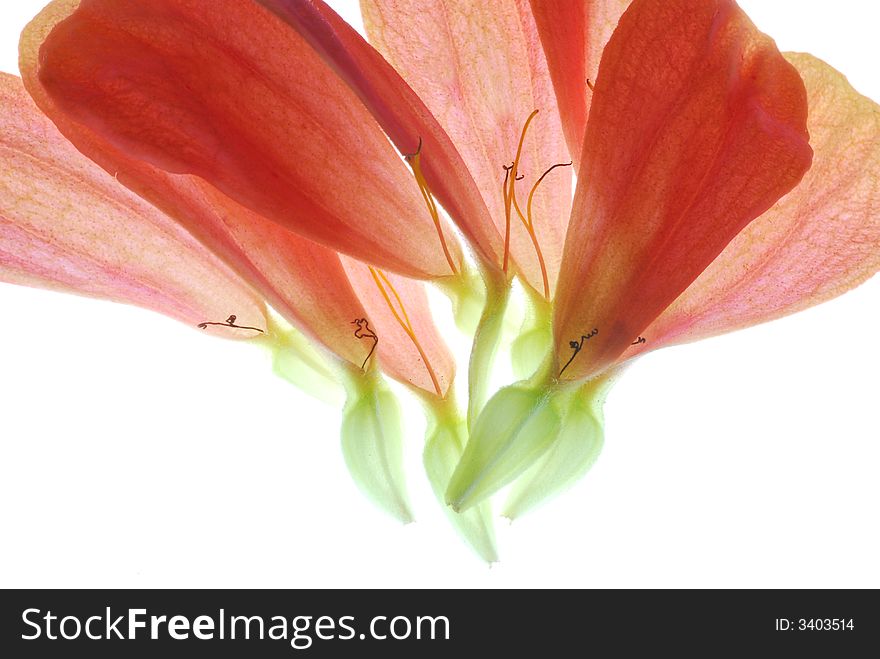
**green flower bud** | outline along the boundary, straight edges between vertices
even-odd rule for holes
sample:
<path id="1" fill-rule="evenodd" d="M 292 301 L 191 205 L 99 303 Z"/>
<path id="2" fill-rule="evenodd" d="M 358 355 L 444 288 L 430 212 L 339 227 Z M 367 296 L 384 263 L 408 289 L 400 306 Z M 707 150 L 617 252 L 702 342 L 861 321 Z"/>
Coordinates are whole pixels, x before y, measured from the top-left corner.
<path id="1" fill-rule="evenodd" d="M 466 422 L 462 420 L 436 420 L 429 430 L 423 457 L 425 469 L 433 490 L 445 509 L 448 518 L 460 535 L 481 558 L 489 563 L 498 561 L 490 502 L 484 502 L 458 514 L 445 504 L 444 498 L 447 485 L 463 453 L 467 434 Z"/>
<path id="2" fill-rule="evenodd" d="M 446 501 L 455 511 L 463 511 L 485 499 L 510 482 L 531 466 L 552 444 L 560 428 L 562 415 L 551 391 L 544 387 L 535 387 L 522 382 L 501 389 L 490 399 L 477 419 L 461 459 L 453 474 L 446 492 Z"/>
<path id="3" fill-rule="evenodd" d="M 413 521 L 406 491 L 403 464 L 403 436 L 400 407 L 396 398 L 377 374 L 371 370 L 366 373 L 358 371 L 349 373 L 347 385 L 348 395 L 344 409 L 341 433 L 342 449 L 346 464 L 356 484 L 376 504 L 404 524 Z"/>

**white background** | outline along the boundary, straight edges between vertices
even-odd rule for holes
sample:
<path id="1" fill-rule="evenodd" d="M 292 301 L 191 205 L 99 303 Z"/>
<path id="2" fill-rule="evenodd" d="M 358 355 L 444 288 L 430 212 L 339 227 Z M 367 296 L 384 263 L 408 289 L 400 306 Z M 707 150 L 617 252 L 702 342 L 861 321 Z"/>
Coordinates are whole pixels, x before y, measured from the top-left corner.
<path id="1" fill-rule="evenodd" d="M 233 587 L 514 587 L 880 587 L 878 393 L 880 279 L 839 299 L 799 315 L 739 333 L 646 356 L 627 373 L 607 401 L 607 447 L 591 474 L 565 496 L 532 515 L 498 528 L 503 562 L 490 568 L 472 556 L 449 528 L 420 473 L 421 429 L 415 416 L 409 445 L 410 483 L 419 521 L 403 528 L 372 507 L 351 484 L 338 450 L 339 411 L 316 403 L 272 375 L 263 356 L 252 347 L 211 338 L 159 315 L 118 305 L 0 284 L 0 586 Z M 879 5 L 869 0 L 752 0 L 739 3 L 784 50 L 809 50 L 845 72 L 859 91 L 880 100 Z M 5 0 L 0 8 L 0 69 L 15 72 L 17 32 L 43 3 L 39 0 Z M 337 2 L 350 16 L 357 3 Z"/>

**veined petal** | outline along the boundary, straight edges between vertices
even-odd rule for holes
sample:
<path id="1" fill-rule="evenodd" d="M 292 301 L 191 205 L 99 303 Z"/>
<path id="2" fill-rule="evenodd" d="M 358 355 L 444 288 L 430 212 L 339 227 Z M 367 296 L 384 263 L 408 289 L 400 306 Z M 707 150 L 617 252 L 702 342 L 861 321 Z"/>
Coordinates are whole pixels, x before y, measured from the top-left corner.
<path id="1" fill-rule="evenodd" d="M 341 260 L 353 287 L 366 310 L 366 316 L 378 338 L 376 350 L 383 371 L 394 378 L 441 397 L 445 397 L 454 378 L 455 363 L 432 318 L 424 284 L 392 273 L 386 273 L 350 258 L 342 256 Z"/>
<path id="2" fill-rule="evenodd" d="M 700 274 L 748 223 L 765 211 L 799 182 L 812 161 L 806 126 L 806 92 L 798 72 L 778 52 L 773 41 L 759 32 L 732 0 L 634 0 L 604 51 L 589 117 L 571 224 L 568 231 L 554 324 L 557 361 L 565 379 L 588 377 L 601 371 L 619 358 L 642 331 Z M 587 346 L 580 339 L 596 330 Z"/>
<path id="3" fill-rule="evenodd" d="M 381 361 L 382 370 L 393 378 L 420 388 L 430 394 L 439 393 L 429 374 L 435 373 L 441 394 L 445 394 L 454 374 L 454 362 L 432 322 L 423 283 L 390 273 L 384 273 L 392 302 L 399 302 L 407 313 L 425 355 L 419 353 L 414 343 L 403 331 L 370 274 L 370 267 L 299 236 L 239 206 L 215 190 L 204 190 L 203 202 L 214 211 L 228 239 L 239 252 L 235 258 L 273 301 L 273 306 L 311 338 L 356 367 L 366 367 L 374 352 Z M 369 337 L 372 332 L 380 339 L 377 343 Z M 433 370 L 425 369 L 425 358 Z"/>
<path id="4" fill-rule="evenodd" d="M 242 208 L 215 190 L 205 190 L 204 203 L 216 213 L 219 230 L 225 230 L 233 249 L 239 250 L 234 262 L 244 266 L 250 278 L 286 319 L 335 354 L 359 368 L 372 349 L 372 344 L 355 336 L 355 320 L 366 315 L 366 310 L 352 288 L 336 252 L 288 231 L 282 227 Z"/>
<path id="5" fill-rule="evenodd" d="M 497 0 L 475 3 L 468 0 L 361 0 L 366 29 L 370 40 L 421 98 L 452 139 L 467 164 L 500 235 L 504 237 L 506 218 L 502 188 L 505 177 L 502 167 L 514 160 L 524 123 L 534 110 L 540 110 L 527 133 L 519 171 L 525 178 L 517 187 L 522 208 L 531 186 L 549 166 L 569 160 L 552 85 L 535 23 L 526 0 Z M 548 271 L 551 292 L 554 288 L 570 206 L 571 173 L 565 167 L 548 176 L 534 198 L 534 226 Z M 543 292 L 541 268 L 528 233 L 514 212 L 511 235 L 511 256 L 529 284 Z"/>
<path id="6" fill-rule="evenodd" d="M 786 54 L 786 58 L 798 69 L 806 85 L 809 102 L 808 126 L 815 155 L 812 167 L 799 185 L 734 239 L 716 260 L 644 333 L 649 339 L 644 348 L 690 341 L 742 328 L 789 314 L 830 299 L 865 281 L 880 269 L 880 105 L 856 92 L 841 73 L 809 54 Z"/>
<path id="7" fill-rule="evenodd" d="M 254 338 L 267 330 L 266 308 L 254 290 L 172 220 L 116 182 L 113 177 L 79 153 L 38 110 L 17 77 L 0 72 L 0 281 L 49 288 L 138 305 L 173 317 L 193 326 L 206 321 L 221 321 L 220 325 L 207 325 L 205 330 L 229 338 Z M 223 321 L 231 315 L 236 315 L 233 328 Z"/>
<path id="8" fill-rule="evenodd" d="M 301 237 L 243 207 L 197 177 L 170 173 L 129 155 L 89 128 L 74 121 L 60 110 L 42 86 L 37 75 L 40 44 L 57 23 L 64 20 L 78 4 L 77 0 L 51 3 L 23 32 L 21 44 L 21 64 L 25 85 L 41 110 L 52 119 L 64 135 L 80 150 L 106 170 L 114 174 L 117 180 L 164 211 L 255 288 L 265 300 L 289 322 L 351 364 L 361 366 L 371 346 L 355 336 L 352 321 L 365 315 L 365 310 L 352 289 L 336 252 Z"/>
<path id="9" fill-rule="evenodd" d="M 152 0 L 146 4 L 108 0 L 57 1 L 37 18 L 24 40 L 42 35 L 38 54 L 32 43 L 23 45 L 23 67 L 53 100 L 58 110 L 130 156 L 170 173 L 195 175 L 249 209 L 312 240 L 413 277 L 440 277 L 452 273 L 411 172 L 355 95 L 302 37 L 257 3 L 232 0 Z"/>
<path id="10" fill-rule="evenodd" d="M 630 0 L 583 0 L 579 2 L 568 0 L 529 0 L 543 46 L 556 93 L 565 136 L 576 166 L 579 170 L 581 151 L 592 95 L 589 86 L 596 81 L 602 52 Z"/>
<path id="11" fill-rule="evenodd" d="M 430 189 L 487 265 L 500 264 L 503 252 L 503 239 L 489 217 L 488 210 L 461 156 L 452 141 L 419 97 L 383 57 L 322 0 L 258 0 L 301 34 L 358 96 L 402 154 L 411 154 L 417 150 L 421 139 L 422 150 L 421 167 Z"/>

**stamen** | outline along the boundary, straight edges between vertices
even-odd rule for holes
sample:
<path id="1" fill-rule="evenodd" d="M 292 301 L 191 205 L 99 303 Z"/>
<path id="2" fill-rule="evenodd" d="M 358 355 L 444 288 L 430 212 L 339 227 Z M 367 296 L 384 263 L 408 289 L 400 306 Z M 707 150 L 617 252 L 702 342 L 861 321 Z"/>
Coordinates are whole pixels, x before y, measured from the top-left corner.
<path id="1" fill-rule="evenodd" d="M 504 251 L 503 262 L 503 272 L 507 275 L 509 268 L 510 241 L 511 223 L 511 204 L 516 205 L 515 194 L 515 182 L 521 179 L 517 177 L 519 162 L 521 157 L 525 136 L 530 123 L 540 110 L 536 109 L 528 117 L 523 127 L 519 141 L 515 159 L 509 170 L 505 167 L 506 172 L 504 186 L 505 219 L 506 221 Z"/>
<path id="2" fill-rule="evenodd" d="M 458 270 L 451 255 L 443 232 L 440 218 L 434 198 L 422 171 L 420 164 L 420 156 L 423 142 L 420 136 L 417 151 L 412 154 L 405 154 L 404 158 L 410 166 L 413 172 L 415 178 L 439 237 L 442 248 L 453 274 L 458 274 Z"/>
<path id="3" fill-rule="evenodd" d="M 428 372 L 437 395 L 442 398 L 442 391 L 437 377 L 424 351 L 417 338 L 403 303 L 395 288 L 386 275 L 382 270 L 370 266 L 369 270 L 375 282 L 387 305 L 398 323 L 410 339 L 418 352 Z M 391 292 L 399 308 L 396 308 L 387 291 Z"/>
<path id="4" fill-rule="evenodd" d="M 373 345 L 362 363 L 361 370 L 365 370 L 366 365 L 367 363 L 374 353 L 379 341 L 378 337 L 375 333 L 369 326 L 367 319 L 363 318 L 356 319 L 351 323 L 357 326 L 354 332 L 354 336 L 359 339 L 363 339 L 365 338 L 373 340 Z"/>
<path id="5" fill-rule="evenodd" d="M 527 201 L 527 220 L 523 216 L 514 197 L 514 205 L 521 219 L 524 223 L 534 246 L 541 270 L 544 292 L 544 296 L 549 302 L 550 296 L 548 274 L 542 252 L 540 248 L 534 228 L 534 222 L 532 212 L 532 204 L 535 193 L 541 183 L 548 174 L 558 167 L 564 167 L 571 166 L 572 162 L 567 163 L 558 163 L 550 167 L 540 176 L 531 189 Z"/>
<path id="6" fill-rule="evenodd" d="M 591 92 L 594 91 L 595 86 L 593 82 L 588 78 L 587 77 L 586 83 Z"/>
<path id="7" fill-rule="evenodd" d="M 577 340 L 569 341 L 569 347 L 573 350 L 573 354 L 565 365 L 561 369 L 558 377 L 561 377 L 564 372 L 583 348 L 585 341 L 587 341 L 599 333 L 599 329 L 595 328 L 588 334 L 581 335 L 579 343 Z"/>
<path id="8" fill-rule="evenodd" d="M 506 225 L 503 264 L 503 271 L 506 275 L 508 268 L 508 262 L 511 216 L 511 206 L 509 197 L 510 191 L 508 186 L 508 182 L 510 178 L 510 172 L 513 167 L 512 163 L 509 167 L 502 165 L 505 175 L 502 187 L 503 196 L 505 211 L 505 221 Z"/>
<path id="9" fill-rule="evenodd" d="M 198 324 L 197 327 L 201 329 L 205 329 L 209 326 L 219 326 L 256 331 L 260 333 L 264 333 L 263 330 L 256 327 L 242 326 L 236 324 L 237 316 L 233 314 L 228 317 L 225 322 L 203 322 Z"/>

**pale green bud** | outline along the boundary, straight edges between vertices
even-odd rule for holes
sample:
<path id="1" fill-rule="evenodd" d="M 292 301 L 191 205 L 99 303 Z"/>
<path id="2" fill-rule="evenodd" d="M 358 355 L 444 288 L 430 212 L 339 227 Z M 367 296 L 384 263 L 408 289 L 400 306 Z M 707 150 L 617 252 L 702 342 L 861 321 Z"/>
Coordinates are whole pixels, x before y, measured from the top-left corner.
<path id="1" fill-rule="evenodd" d="M 482 503 L 460 513 L 445 505 L 445 494 L 447 485 L 463 453 L 467 433 L 466 422 L 462 420 L 441 420 L 434 422 L 429 430 L 423 457 L 425 469 L 433 490 L 445 509 L 448 518 L 460 535 L 483 560 L 489 563 L 498 561 L 491 507 L 488 501 Z"/>
<path id="2" fill-rule="evenodd" d="M 407 523 L 413 521 L 406 490 L 403 463 L 403 435 L 400 406 L 396 398 L 378 375 L 371 371 L 366 373 L 351 371 L 347 384 L 348 396 L 343 412 L 341 435 L 342 449 L 346 464 L 356 484 L 377 505 L 400 521 Z"/>
<path id="3" fill-rule="evenodd" d="M 487 403 L 475 423 L 461 459 L 453 474 L 446 492 L 446 501 L 454 510 L 463 511 L 487 498 L 532 466 L 539 457 L 550 448 L 559 430 L 562 416 L 552 392 L 545 388 L 519 383 L 499 390 Z"/>

